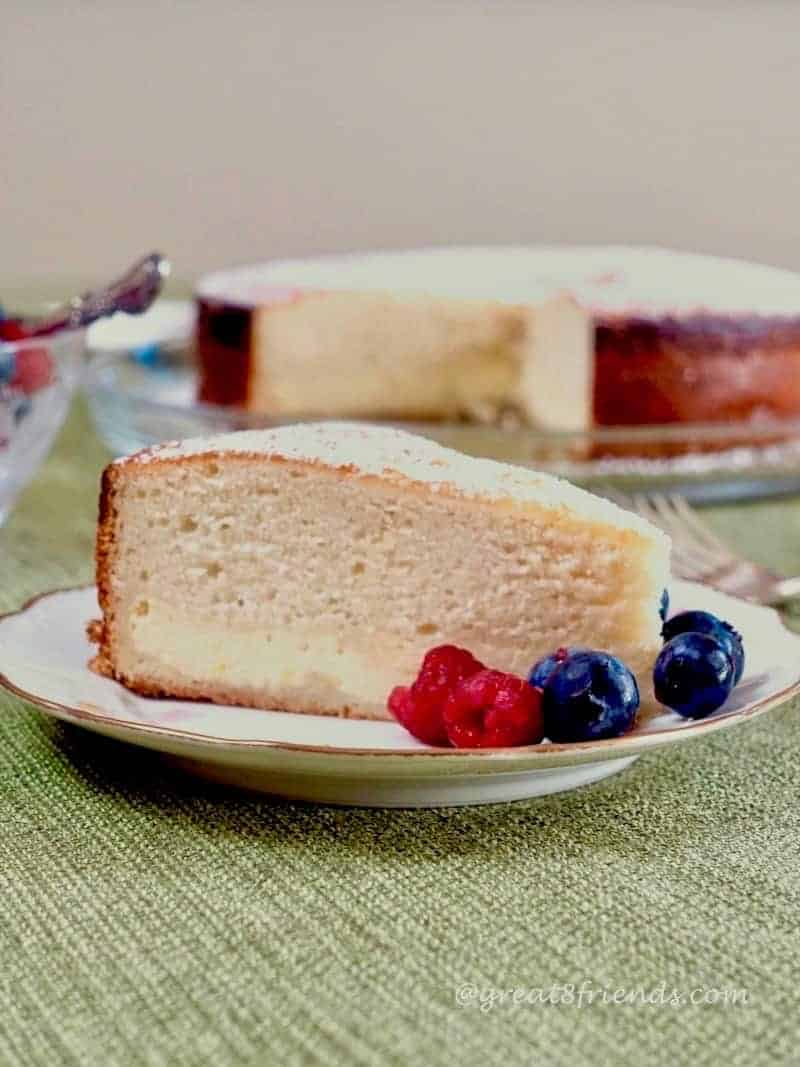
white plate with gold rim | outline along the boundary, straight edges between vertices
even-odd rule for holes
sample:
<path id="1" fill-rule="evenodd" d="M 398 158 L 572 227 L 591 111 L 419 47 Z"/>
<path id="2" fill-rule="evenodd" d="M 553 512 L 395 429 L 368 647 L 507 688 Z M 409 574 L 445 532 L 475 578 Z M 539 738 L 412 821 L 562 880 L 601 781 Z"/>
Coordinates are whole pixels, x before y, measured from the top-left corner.
<path id="1" fill-rule="evenodd" d="M 800 638 L 786 629 L 775 611 L 736 600 L 701 586 L 675 581 L 672 590 L 673 611 L 700 607 L 728 619 L 743 635 L 747 660 L 744 677 L 723 708 L 705 720 L 692 722 L 666 711 L 641 715 L 637 727 L 621 738 L 596 742 L 485 750 L 434 749 L 417 742 L 398 724 L 229 707 L 198 702 L 141 698 L 86 666 L 93 652 L 85 633 L 86 622 L 98 614 L 94 587 L 45 593 L 15 613 L 0 618 L 0 684 L 59 719 L 114 738 L 160 751 L 187 769 L 219 782 L 315 802 L 385 807 L 423 807 L 508 801 L 563 791 L 603 779 L 626 768 L 644 751 L 694 738 L 743 722 L 783 703 L 800 691 Z"/>

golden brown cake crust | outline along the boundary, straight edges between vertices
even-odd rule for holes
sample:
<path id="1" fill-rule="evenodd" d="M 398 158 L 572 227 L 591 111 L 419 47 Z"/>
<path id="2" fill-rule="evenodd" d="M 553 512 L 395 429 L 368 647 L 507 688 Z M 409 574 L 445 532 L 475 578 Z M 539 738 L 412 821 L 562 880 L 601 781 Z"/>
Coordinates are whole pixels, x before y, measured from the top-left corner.
<path id="1" fill-rule="evenodd" d="M 92 620 L 87 627 L 87 634 L 90 640 L 98 645 L 98 651 L 90 666 L 99 673 L 113 677 L 111 646 L 111 634 L 113 630 L 113 604 L 111 592 L 111 575 L 116 546 L 114 534 L 116 513 L 115 500 L 115 482 L 119 474 L 114 464 L 109 464 L 102 473 L 99 500 L 99 510 L 95 549 L 95 563 L 98 600 L 102 616 L 101 620 Z"/>
<path id="2" fill-rule="evenodd" d="M 691 315 L 651 317 L 625 315 L 607 316 L 596 323 L 596 366 L 594 390 L 594 421 L 596 426 L 649 425 L 676 423 L 706 423 L 740 421 L 758 417 L 784 418 L 800 416 L 800 317 L 726 315 L 700 312 Z"/>

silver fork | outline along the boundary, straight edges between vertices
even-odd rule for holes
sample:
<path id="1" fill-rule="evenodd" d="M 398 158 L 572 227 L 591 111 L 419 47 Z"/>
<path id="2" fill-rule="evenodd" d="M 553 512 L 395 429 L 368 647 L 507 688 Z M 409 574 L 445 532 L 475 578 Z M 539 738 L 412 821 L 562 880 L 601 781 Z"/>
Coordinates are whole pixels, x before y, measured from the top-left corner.
<path id="1" fill-rule="evenodd" d="M 672 571 L 678 577 L 706 584 L 728 593 L 761 604 L 778 605 L 800 596 L 800 577 L 784 578 L 753 562 L 738 555 L 714 533 L 682 496 L 668 493 L 635 493 L 629 496 L 609 494 L 620 506 L 636 512 L 666 532 L 672 539 Z"/>

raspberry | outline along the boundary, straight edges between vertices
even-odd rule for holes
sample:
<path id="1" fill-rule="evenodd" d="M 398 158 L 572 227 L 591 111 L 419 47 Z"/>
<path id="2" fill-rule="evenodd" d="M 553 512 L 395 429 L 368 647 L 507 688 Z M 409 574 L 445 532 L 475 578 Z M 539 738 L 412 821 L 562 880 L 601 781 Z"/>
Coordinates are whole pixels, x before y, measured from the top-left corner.
<path id="1" fill-rule="evenodd" d="M 27 333 L 19 319 L 10 318 L 0 321 L 0 341 L 18 341 L 27 337 Z"/>
<path id="2" fill-rule="evenodd" d="M 416 738 L 428 744 L 438 746 L 448 746 L 448 740 L 442 718 L 442 700 L 426 700 L 426 694 L 413 694 L 413 687 L 404 687 L 400 686 L 393 689 L 388 700 L 388 708 L 397 720 Z"/>
<path id="3" fill-rule="evenodd" d="M 544 733 L 543 713 L 541 707 L 542 691 L 521 678 L 495 670 L 483 670 L 462 680 L 451 693 L 446 702 L 443 715 L 448 740 L 456 747 L 468 748 L 501 747 L 535 744 L 542 740 Z"/>
<path id="4" fill-rule="evenodd" d="M 429 650 L 426 654 L 421 665 L 415 686 L 423 685 L 428 690 L 450 689 L 463 678 L 482 670 L 484 667 L 469 651 L 450 645 L 442 645 Z"/>
<path id="5" fill-rule="evenodd" d="M 15 369 L 10 381 L 10 385 L 28 396 L 51 383 L 53 374 L 53 362 L 47 348 L 36 347 L 34 348 L 21 348 L 16 352 L 15 361 Z"/>
<path id="6" fill-rule="evenodd" d="M 425 656 L 417 677 L 411 687 L 396 687 L 389 696 L 388 709 L 412 735 L 429 744 L 440 746 L 449 745 L 442 717 L 445 702 L 453 689 L 461 680 L 483 669 L 483 665 L 467 651 L 451 645 L 443 645 L 430 650 Z"/>

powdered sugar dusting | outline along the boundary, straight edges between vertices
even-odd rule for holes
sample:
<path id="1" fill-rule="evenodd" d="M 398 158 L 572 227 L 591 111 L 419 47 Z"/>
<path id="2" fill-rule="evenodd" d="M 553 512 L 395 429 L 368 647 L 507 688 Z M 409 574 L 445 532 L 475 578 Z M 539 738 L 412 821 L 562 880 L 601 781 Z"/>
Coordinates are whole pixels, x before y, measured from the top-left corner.
<path id="1" fill-rule="evenodd" d="M 559 478 L 493 460 L 470 457 L 425 438 L 391 427 L 364 423 L 328 422 L 300 423 L 272 429 L 244 431 L 163 444 L 117 460 L 117 464 L 144 463 L 205 455 L 233 453 L 319 464 L 347 470 L 355 476 L 401 477 L 436 490 L 442 486 L 472 497 L 509 501 L 511 505 L 533 503 L 547 508 L 568 510 L 579 516 L 621 529 L 632 529 L 653 540 L 666 542 L 665 536 L 645 520 Z"/>
<path id="2" fill-rule="evenodd" d="M 596 315 L 629 314 L 647 316 L 695 314 L 702 311 L 719 314 L 791 317 L 800 314 L 800 274 L 756 263 L 657 248 L 614 246 L 576 246 L 500 247 L 491 248 L 444 248 L 327 256 L 314 259 L 275 261 L 207 275 L 198 284 L 197 296 L 251 306 L 274 303 L 276 287 L 289 287 L 297 298 L 304 290 L 390 291 L 469 300 L 495 300 L 513 304 L 536 305 L 558 293 L 568 292 L 585 308 Z"/>

